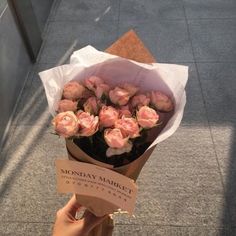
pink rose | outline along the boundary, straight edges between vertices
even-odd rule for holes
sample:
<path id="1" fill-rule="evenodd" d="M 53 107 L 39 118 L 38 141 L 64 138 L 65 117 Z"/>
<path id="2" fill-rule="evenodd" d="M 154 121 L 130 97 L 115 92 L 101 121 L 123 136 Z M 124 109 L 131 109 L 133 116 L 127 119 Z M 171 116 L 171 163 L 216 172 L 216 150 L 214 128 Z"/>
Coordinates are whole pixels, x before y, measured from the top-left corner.
<path id="1" fill-rule="evenodd" d="M 95 97 L 91 97 L 89 98 L 88 98 L 86 102 L 83 105 L 85 113 L 86 112 L 88 112 L 88 113 L 97 115 L 100 108 L 100 105 L 98 99 Z"/>
<path id="2" fill-rule="evenodd" d="M 128 105 L 120 107 L 119 112 L 119 118 L 124 117 L 122 116 L 127 117 L 132 117 L 132 114 L 130 110 L 129 111 L 129 106 Z"/>
<path id="3" fill-rule="evenodd" d="M 95 90 L 98 86 L 99 85 L 104 83 L 104 81 L 100 78 L 96 76 L 92 76 L 88 78 L 84 81 L 85 86 L 90 90 L 95 91 Z"/>
<path id="4" fill-rule="evenodd" d="M 110 99 L 112 103 L 117 104 L 121 106 L 126 105 L 128 103 L 130 96 L 129 97 L 129 92 L 124 89 L 117 87 L 113 90 L 110 90 L 109 95 Z"/>
<path id="5" fill-rule="evenodd" d="M 152 91 L 151 94 L 151 102 L 158 110 L 168 112 L 173 110 L 174 109 L 174 105 L 171 99 L 166 95 L 159 91 Z"/>
<path id="6" fill-rule="evenodd" d="M 61 112 L 72 111 L 76 111 L 77 109 L 77 102 L 72 101 L 67 99 L 62 99 L 64 100 L 60 100 L 58 103 L 58 107 L 57 111 L 60 113 Z"/>
<path id="7" fill-rule="evenodd" d="M 131 98 L 133 96 L 138 92 L 139 88 L 131 84 L 127 83 L 126 83 L 122 86 L 127 92 L 128 90 L 128 92 Z"/>
<path id="8" fill-rule="evenodd" d="M 136 120 L 137 119 L 132 118 L 122 117 L 122 119 L 117 120 L 115 123 L 115 128 L 119 128 L 124 136 L 129 136 L 131 138 L 135 138 L 139 136 L 140 136 L 139 131 L 139 126 Z"/>
<path id="9" fill-rule="evenodd" d="M 100 99 L 103 95 L 108 96 L 109 91 L 110 89 L 109 85 L 108 85 L 104 83 L 103 83 L 101 84 L 100 84 L 96 87 L 95 92 L 96 97 Z"/>
<path id="10" fill-rule="evenodd" d="M 150 101 L 150 97 L 149 99 L 146 95 L 142 94 L 139 94 L 141 95 L 137 95 L 133 97 L 131 101 L 132 107 L 136 108 L 137 107 L 139 108 L 140 107 L 149 105 Z"/>
<path id="11" fill-rule="evenodd" d="M 78 83 L 80 82 L 75 81 L 71 81 L 69 82 L 64 85 L 63 92 L 63 97 L 66 99 L 73 100 L 77 100 L 83 96 L 83 91 L 84 93 L 85 89 L 81 84 Z"/>
<path id="12" fill-rule="evenodd" d="M 74 113 L 70 111 L 66 111 L 68 112 L 63 112 L 56 115 L 52 121 L 52 123 L 56 132 L 61 136 L 65 137 L 66 138 L 76 135 L 78 130 L 78 120 Z"/>
<path id="13" fill-rule="evenodd" d="M 137 120 L 139 125 L 144 128 L 150 128 L 154 127 L 159 119 L 159 115 L 157 114 L 155 110 L 147 106 L 142 106 L 137 112 Z"/>
<path id="14" fill-rule="evenodd" d="M 104 132 L 104 138 L 108 146 L 112 148 L 122 148 L 126 145 L 128 141 L 128 137 L 123 136 L 123 135 L 120 129 L 115 128 L 113 129 L 106 129 Z"/>
<path id="15" fill-rule="evenodd" d="M 96 133 L 98 129 L 99 121 L 98 116 L 93 117 L 95 116 L 89 114 L 89 113 L 81 111 L 78 111 L 76 115 L 78 119 L 79 123 L 79 130 L 78 134 L 81 136 L 91 136 L 95 133 Z"/>
<path id="16" fill-rule="evenodd" d="M 114 126 L 115 122 L 117 121 L 119 116 L 119 112 L 114 108 L 110 106 L 103 106 L 100 111 L 99 114 L 100 126 L 103 127 L 110 127 Z"/>

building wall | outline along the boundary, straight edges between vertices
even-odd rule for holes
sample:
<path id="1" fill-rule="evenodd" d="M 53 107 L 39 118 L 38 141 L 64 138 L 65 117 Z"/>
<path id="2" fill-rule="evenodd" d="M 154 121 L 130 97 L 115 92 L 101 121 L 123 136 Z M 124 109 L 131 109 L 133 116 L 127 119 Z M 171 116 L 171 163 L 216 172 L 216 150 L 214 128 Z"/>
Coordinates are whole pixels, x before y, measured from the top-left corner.
<path id="1" fill-rule="evenodd" d="M 22 90 L 27 77 L 27 75 L 31 68 L 32 64 L 28 55 L 24 44 L 21 38 L 20 34 L 10 10 L 5 0 L 0 0 L 0 147 L 3 142 L 5 138 L 7 129 L 10 123 L 9 122 L 13 113 L 17 100 Z M 39 0 L 41 1 L 32 0 L 32 3 L 39 26 L 42 32 L 46 22 L 53 0 Z"/>

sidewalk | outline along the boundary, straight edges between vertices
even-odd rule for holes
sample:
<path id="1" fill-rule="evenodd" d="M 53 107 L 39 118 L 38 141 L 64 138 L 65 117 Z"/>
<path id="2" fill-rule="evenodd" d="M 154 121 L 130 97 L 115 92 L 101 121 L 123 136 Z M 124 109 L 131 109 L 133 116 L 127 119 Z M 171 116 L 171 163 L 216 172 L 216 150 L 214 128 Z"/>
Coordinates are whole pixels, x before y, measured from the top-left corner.
<path id="1" fill-rule="evenodd" d="M 236 78 L 236 2 L 232 0 L 225 1 L 199 0 L 158 0 L 154 1 L 116 0 L 58 0 L 54 5 L 44 35 L 44 44 L 37 62 L 30 74 L 10 130 L 10 136 L 7 143 L 1 152 L 0 163 L 0 235 L 50 235 L 56 211 L 66 203 L 70 196 L 58 194 L 56 189 L 54 159 L 67 156 L 63 141 L 52 134 L 51 121 L 43 88 L 37 72 L 66 62 L 73 51 L 90 44 L 100 50 L 104 50 L 129 29 L 133 28 L 160 63 L 172 63 L 188 65 L 190 69 L 187 91 L 187 103 L 184 117 L 181 126 L 173 136 L 158 146 L 145 166 L 138 180 L 139 191 L 135 214 L 136 218 L 122 216 L 116 217 L 114 236 L 127 235 L 160 235 L 167 236 L 186 235 L 197 236 L 236 235 L 236 109 Z"/>

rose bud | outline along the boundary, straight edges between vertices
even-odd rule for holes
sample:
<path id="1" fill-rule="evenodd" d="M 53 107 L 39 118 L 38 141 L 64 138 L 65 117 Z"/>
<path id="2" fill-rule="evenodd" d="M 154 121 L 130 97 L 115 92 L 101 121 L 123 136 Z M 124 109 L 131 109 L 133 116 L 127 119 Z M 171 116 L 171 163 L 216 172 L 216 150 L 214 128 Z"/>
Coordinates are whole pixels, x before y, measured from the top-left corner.
<path id="1" fill-rule="evenodd" d="M 132 117 L 132 114 L 130 110 L 129 111 L 129 106 L 128 105 L 120 107 L 119 112 L 119 118 L 122 118 L 123 116 L 126 117 Z"/>
<path id="2" fill-rule="evenodd" d="M 89 98 L 88 98 L 86 102 L 84 104 L 83 103 L 84 111 L 89 113 L 92 114 L 97 115 L 100 108 L 100 105 L 98 99 L 95 97 L 91 97 Z"/>
<path id="3" fill-rule="evenodd" d="M 79 133 L 78 131 L 79 136 L 91 136 L 95 133 L 96 133 L 98 129 L 99 121 L 98 116 L 93 117 L 95 116 L 89 114 L 89 113 L 81 111 L 78 111 L 76 115 L 78 119 L 79 123 Z"/>
<path id="4" fill-rule="evenodd" d="M 124 136 L 123 135 L 120 129 L 115 128 L 113 129 L 106 129 L 104 132 L 104 138 L 108 146 L 112 148 L 123 148 L 127 143 L 129 138 Z"/>
<path id="5" fill-rule="evenodd" d="M 141 95 L 137 95 L 132 98 L 131 103 L 132 107 L 134 108 L 138 107 L 139 108 L 143 106 L 148 106 L 150 102 L 150 97 L 149 99 L 146 95 L 142 94 L 139 94 Z"/>
<path id="6" fill-rule="evenodd" d="M 161 92 L 157 91 L 152 91 L 151 94 L 151 102 L 155 107 L 157 109 L 161 111 L 168 112 L 173 110 L 174 109 L 174 105 L 171 99 L 166 95 Z"/>
<path id="7" fill-rule="evenodd" d="M 119 116 L 119 112 L 114 108 L 110 106 L 103 106 L 100 111 L 99 114 L 99 119 L 101 128 L 102 127 L 110 127 L 114 126 L 115 122 L 118 120 Z"/>
<path id="8" fill-rule="evenodd" d="M 96 97 L 100 99 L 103 95 L 108 96 L 108 94 L 110 90 L 110 89 L 109 85 L 108 85 L 104 83 L 102 84 L 100 84 L 96 87 L 95 92 Z"/>
<path id="9" fill-rule="evenodd" d="M 122 118 L 116 121 L 115 124 L 115 128 L 119 128 L 124 136 L 129 136 L 131 138 L 135 138 L 139 136 L 140 136 L 139 131 L 140 129 L 138 124 L 136 120 L 137 119 L 132 118 L 122 117 Z"/>
<path id="10" fill-rule="evenodd" d="M 127 83 L 126 83 L 122 86 L 127 92 L 128 90 L 128 92 L 131 98 L 133 96 L 138 92 L 139 88 L 131 84 Z"/>
<path id="11" fill-rule="evenodd" d="M 113 90 L 110 90 L 109 95 L 111 102 L 118 105 L 122 106 L 127 104 L 129 100 L 130 96 L 129 97 L 129 92 L 124 89 L 117 87 Z"/>
<path id="12" fill-rule="evenodd" d="M 96 76 L 92 76 L 88 78 L 84 81 L 85 86 L 90 90 L 95 91 L 95 90 L 98 86 L 99 85 L 104 83 L 104 81 L 100 78 Z"/>
<path id="13" fill-rule="evenodd" d="M 83 91 L 84 93 L 85 89 L 81 84 L 78 83 L 80 82 L 75 81 L 71 81 L 69 82 L 64 85 L 63 92 L 63 97 L 66 99 L 73 100 L 77 100 L 83 96 Z"/>
<path id="14" fill-rule="evenodd" d="M 76 111 L 77 109 L 77 102 L 72 101 L 67 99 L 62 99 L 64 100 L 60 100 L 58 103 L 58 107 L 57 111 L 60 113 L 61 112 L 72 111 Z"/>
<path id="15" fill-rule="evenodd" d="M 61 136 L 65 137 L 66 138 L 76 135 L 78 130 L 78 120 L 74 113 L 70 111 L 66 111 L 68 112 L 63 112 L 56 115 L 52 121 L 52 123 L 56 132 Z"/>
<path id="16" fill-rule="evenodd" d="M 157 114 L 155 110 L 147 106 L 142 106 L 137 112 L 137 120 L 139 125 L 144 128 L 150 128 L 154 127 L 159 119 L 159 115 Z"/>

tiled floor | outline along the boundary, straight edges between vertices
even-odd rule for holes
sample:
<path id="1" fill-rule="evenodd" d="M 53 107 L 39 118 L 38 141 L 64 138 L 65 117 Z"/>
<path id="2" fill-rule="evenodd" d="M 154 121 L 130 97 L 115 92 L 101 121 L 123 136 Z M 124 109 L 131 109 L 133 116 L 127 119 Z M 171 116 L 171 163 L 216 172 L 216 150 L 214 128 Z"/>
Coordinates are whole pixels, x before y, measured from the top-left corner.
<path id="1" fill-rule="evenodd" d="M 115 235 L 162 235 L 166 236 L 179 235 L 215 235 L 236 235 L 236 130 L 236 92 L 236 0 L 142 0 L 138 1 L 132 0 L 58 0 L 50 16 L 47 28 L 44 33 L 44 44 L 37 62 L 29 77 L 11 127 L 9 140 L 1 152 L 0 167 L 1 172 L 0 181 L 0 235 L 50 235 L 55 213 L 67 200 L 68 196 L 56 194 L 54 159 L 66 155 L 63 140 L 57 138 L 51 134 L 50 118 L 42 85 L 37 74 L 40 71 L 66 62 L 73 51 L 89 44 L 102 51 L 131 27 L 136 31 L 159 62 L 183 64 L 190 67 L 189 81 L 186 88 L 188 101 L 181 126 L 174 135 L 158 146 L 144 168 L 138 180 L 139 191 L 135 214 L 137 218 L 129 218 L 124 216 L 116 217 Z"/>

